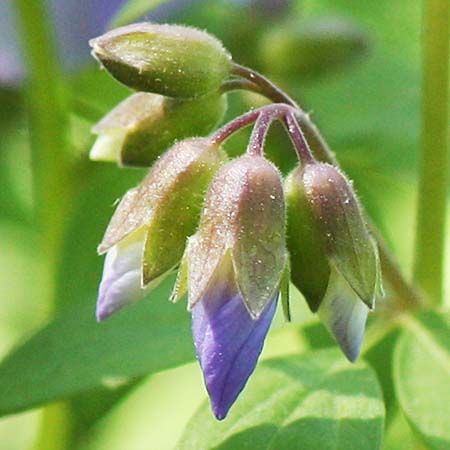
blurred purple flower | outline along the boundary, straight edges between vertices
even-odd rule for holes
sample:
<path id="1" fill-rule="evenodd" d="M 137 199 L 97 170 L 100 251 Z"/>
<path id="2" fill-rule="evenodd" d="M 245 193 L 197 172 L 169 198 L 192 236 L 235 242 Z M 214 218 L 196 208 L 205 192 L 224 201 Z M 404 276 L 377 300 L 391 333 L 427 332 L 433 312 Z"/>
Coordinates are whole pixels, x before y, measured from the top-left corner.
<path id="1" fill-rule="evenodd" d="M 88 60 L 90 56 L 90 49 L 88 45 L 88 40 L 105 32 L 113 16 L 127 0 L 47 0 L 51 19 L 54 24 L 61 64 L 65 70 L 75 70 Z M 17 86 L 24 77 L 24 65 L 21 57 L 19 37 L 17 31 L 16 20 L 14 12 L 13 0 L 1 0 L 0 5 L 0 85 Z M 151 18 L 160 21 L 168 17 L 178 8 L 183 7 L 187 0 L 175 0 L 152 11 Z"/>

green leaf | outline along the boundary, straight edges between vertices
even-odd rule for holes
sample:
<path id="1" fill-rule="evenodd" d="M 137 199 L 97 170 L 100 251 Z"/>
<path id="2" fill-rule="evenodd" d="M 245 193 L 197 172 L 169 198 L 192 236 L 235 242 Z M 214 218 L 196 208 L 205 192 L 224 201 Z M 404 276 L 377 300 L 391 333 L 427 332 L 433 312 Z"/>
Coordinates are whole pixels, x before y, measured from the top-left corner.
<path id="1" fill-rule="evenodd" d="M 450 448 L 450 429 L 449 425 L 450 409 L 450 391 L 449 387 L 450 375 L 450 316 L 427 311 L 416 318 L 408 319 L 405 323 L 406 327 L 396 346 L 394 354 L 394 379 L 397 395 L 403 411 L 413 427 L 420 435 L 428 446 L 440 450 L 446 450 Z"/>
<path id="2" fill-rule="evenodd" d="M 0 384 L 2 394 L 0 398 L 0 416 L 27 409 L 48 402 L 78 394 L 102 385 L 113 388 L 118 387 L 138 376 L 156 372 L 182 364 L 194 359 L 194 354 L 188 321 L 189 315 L 186 311 L 184 304 L 175 305 L 167 301 L 172 279 L 167 281 L 141 302 L 101 324 L 96 323 L 94 315 L 95 303 L 94 299 L 87 305 L 80 304 L 64 310 L 62 314 L 8 356 L 0 365 Z"/>
<path id="3" fill-rule="evenodd" d="M 365 363 L 350 364 L 335 350 L 323 350 L 309 354 L 271 359 L 260 364 L 249 384 L 224 422 L 215 421 L 207 403 L 203 404 L 190 421 L 181 440 L 176 448 L 180 450 L 201 450 L 205 449 L 225 450 L 246 449 L 273 450 L 277 449 L 290 450 L 306 449 L 311 450 L 371 450 L 380 448 L 383 434 L 384 410 L 381 391 L 374 373 Z"/>
<path id="4" fill-rule="evenodd" d="M 124 6 L 117 13 L 111 23 L 111 28 L 122 26 L 128 24 L 137 20 L 159 6 L 163 4 L 168 2 L 168 0 L 131 0 L 126 2 L 125 2 Z"/>

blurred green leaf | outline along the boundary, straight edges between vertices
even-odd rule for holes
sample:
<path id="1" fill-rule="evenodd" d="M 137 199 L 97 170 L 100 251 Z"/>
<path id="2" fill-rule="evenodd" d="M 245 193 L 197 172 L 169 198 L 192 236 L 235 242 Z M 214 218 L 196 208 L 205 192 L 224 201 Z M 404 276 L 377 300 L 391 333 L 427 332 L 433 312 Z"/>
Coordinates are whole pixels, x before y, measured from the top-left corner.
<path id="1" fill-rule="evenodd" d="M 246 389 L 224 422 L 216 422 L 206 402 L 191 419 L 178 446 L 177 450 L 201 450 L 205 449 L 225 450 L 264 449 L 353 450 L 379 449 L 382 441 L 384 418 L 384 409 L 381 391 L 374 373 L 367 365 L 361 362 L 355 365 L 346 362 L 337 350 L 323 350 L 310 354 L 271 359 L 260 364 Z"/>
<path id="2" fill-rule="evenodd" d="M 0 398 L 0 416 L 23 410 L 48 402 L 80 393 L 101 385 L 113 388 L 118 387 L 138 376 L 156 372 L 188 362 L 194 358 L 188 321 L 189 316 L 183 304 L 173 305 L 167 301 L 172 280 L 168 280 L 145 300 L 101 324 L 95 322 L 94 313 L 95 303 L 94 298 L 89 305 L 81 305 L 66 309 L 62 314 L 8 356 L 0 365 L 0 383 L 2 394 Z"/>
<path id="3" fill-rule="evenodd" d="M 168 0 L 128 0 L 124 5 L 118 12 L 111 23 L 111 27 L 117 27 L 122 26 L 137 20 L 154 9 L 163 4 L 168 2 Z"/>
<path id="4" fill-rule="evenodd" d="M 427 311 L 416 318 L 409 319 L 406 323 L 406 327 L 396 346 L 394 357 L 394 379 L 397 395 L 403 411 L 413 427 L 424 440 L 426 444 L 434 449 L 445 450 L 450 449 L 450 429 L 449 425 L 450 409 L 450 316 Z"/>

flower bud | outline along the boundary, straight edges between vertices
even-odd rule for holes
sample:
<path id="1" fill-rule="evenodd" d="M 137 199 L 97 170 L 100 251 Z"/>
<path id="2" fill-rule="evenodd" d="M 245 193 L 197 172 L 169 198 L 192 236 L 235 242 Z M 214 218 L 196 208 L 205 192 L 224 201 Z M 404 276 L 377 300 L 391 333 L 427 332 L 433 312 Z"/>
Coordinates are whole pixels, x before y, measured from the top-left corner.
<path id="1" fill-rule="evenodd" d="M 179 262 L 183 253 L 187 237 L 195 232 L 200 212 L 204 193 L 214 174 L 226 158 L 226 154 L 219 146 L 208 139 L 195 138 L 179 142 L 160 158 L 140 185 L 128 191 L 119 204 L 113 216 L 98 250 L 101 255 L 115 246 L 139 233 L 143 233 L 141 256 L 138 263 L 141 268 L 139 287 L 144 287 L 173 269 Z M 120 301 L 114 300 L 119 305 Z M 109 302 L 104 300 L 105 305 Z"/>
<path id="2" fill-rule="evenodd" d="M 180 298 L 180 292 L 187 283 L 189 307 L 192 311 L 192 330 L 196 349 L 214 414 L 219 420 L 223 419 L 245 385 L 255 367 L 275 312 L 278 295 L 287 266 L 287 254 L 285 246 L 285 210 L 281 178 L 277 169 L 263 157 L 247 154 L 223 166 L 209 187 L 197 233 L 189 239 L 174 292 L 175 299 Z"/>
<path id="3" fill-rule="evenodd" d="M 336 17 L 309 20 L 300 20 L 290 21 L 283 26 L 275 27 L 269 30 L 261 41 L 260 48 L 260 61 L 267 65 L 266 70 L 284 79 L 288 78 L 296 79 L 300 76 L 317 76 L 339 67 L 346 65 L 362 55 L 367 50 L 368 40 L 365 32 L 358 26 L 348 20 Z"/>
<path id="4" fill-rule="evenodd" d="M 190 27 L 171 25 L 163 25 L 143 22 L 118 28 L 90 41 L 93 54 L 109 72 L 112 76 L 122 83 L 136 90 L 155 93 L 173 97 L 180 97 L 189 98 L 203 95 L 209 92 L 217 91 L 222 83 L 229 75 L 231 64 L 231 57 L 218 40 L 207 33 Z"/>
<path id="5" fill-rule="evenodd" d="M 251 316 L 257 319 L 277 291 L 287 262 L 287 254 L 285 246 L 285 209 L 281 179 L 278 170 L 268 161 L 261 156 L 245 155 L 224 166 L 218 173 L 208 190 L 198 231 L 189 241 L 187 250 L 188 270 L 189 302 L 190 309 L 202 298 L 222 260 L 230 256 L 232 263 L 237 287 Z"/>
<path id="6" fill-rule="evenodd" d="M 92 130 L 98 137 L 90 153 L 90 158 L 94 160 L 109 161 L 116 161 L 123 166 L 149 166 L 168 148 L 176 141 L 191 136 L 203 136 L 212 131 L 224 115 L 226 108 L 226 96 L 214 93 L 192 99 L 176 99 L 148 93 L 135 93 L 123 101 L 94 126 Z"/>
<path id="7" fill-rule="evenodd" d="M 352 360 L 356 357 L 359 351 L 368 310 L 374 307 L 375 297 L 379 291 L 380 275 L 377 249 L 364 221 L 359 203 L 348 180 L 337 168 L 325 163 L 315 163 L 294 170 L 286 180 L 286 193 L 288 208 L 288 246 L 291 257 L 291 276 L 294 283 L 304 295 L 312 311 L 317 311 L 336 338 L 344 352 Z"/>

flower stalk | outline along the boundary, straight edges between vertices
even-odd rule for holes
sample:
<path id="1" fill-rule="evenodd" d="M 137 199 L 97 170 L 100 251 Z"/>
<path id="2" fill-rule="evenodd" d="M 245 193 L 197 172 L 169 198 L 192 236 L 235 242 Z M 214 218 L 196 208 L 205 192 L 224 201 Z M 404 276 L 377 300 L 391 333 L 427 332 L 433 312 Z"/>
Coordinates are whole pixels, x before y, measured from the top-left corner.
<path id="1" fill-rule="evenodd" d="M 419 172 L 418 202 L 414 267 L 414 276 L 417 283 L 425 292 L 429 306 L 438 305 L 443 301 L 444 253 L 445 246 L 446 222 L 450 176 L 449 113 L 449 52 L 450 30 L 450 2 L 446 0 L 425 0 L 423 18 L 423 67 L 422 128 L 422 147 Z"/>
<path id="2" fill-rule="evenodd" d="M 43 255 L 47 258 L 46 265 L 50 273 L 48 278 L 53 284 L 49 290 L 49 297 L 43 300 L 50 315 L 57 307 L 56 285 L 59 258 L 63 240 L 67 208 L 72 203 L 68 200 L 72 187 L 69 175 L 69 163 L 66 138 L 67 122 L 60 74 L 45 2 L 18 0 L 15 5 L 24 58 L 28 65 L 27 103 L 31 148 L 34 219 L 40 234 L 40 243 Z M 68 406 L 63 403 L 56 403 L 43 408 L 40 428 L 35 444 L 35 448 L 62 449 L 67 448 L 72 434 L 72 426 Z"/>

